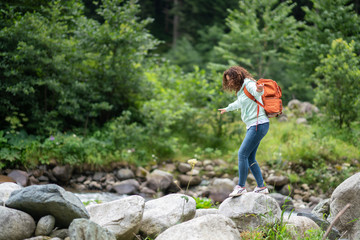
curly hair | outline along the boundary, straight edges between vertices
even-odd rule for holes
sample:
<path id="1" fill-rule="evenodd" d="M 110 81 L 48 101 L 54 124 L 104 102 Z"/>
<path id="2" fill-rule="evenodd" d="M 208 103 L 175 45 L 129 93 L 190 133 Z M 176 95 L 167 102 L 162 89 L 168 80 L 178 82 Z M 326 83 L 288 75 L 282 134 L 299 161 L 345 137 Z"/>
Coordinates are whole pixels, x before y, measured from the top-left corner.
<path id="1" fill-rule="evenodd" d="M 237 93 L 241 88 L 244 82 L 244 79 L 247 78 L 254 80 L 253 76 L 244 68 L 239 66 L 233 66 L 226 70 L 223 74 L 223 81 L 222 86 L 223 84 L 223 89 L 229 91 L 234 91 Z M 226 76 L 229 76 L 230 80 L 231 81 L 227 80 Z"/>

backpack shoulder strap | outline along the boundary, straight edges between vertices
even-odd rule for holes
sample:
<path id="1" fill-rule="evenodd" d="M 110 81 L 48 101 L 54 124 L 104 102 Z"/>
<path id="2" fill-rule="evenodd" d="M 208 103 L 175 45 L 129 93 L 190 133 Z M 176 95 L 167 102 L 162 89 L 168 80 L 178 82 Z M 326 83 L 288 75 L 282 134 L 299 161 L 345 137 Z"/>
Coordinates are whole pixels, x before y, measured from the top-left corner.
<path id="1" fill-rule="evenodd" d="M 246 86 L 244 86 L 244 92 L 247 97 L 254 101 L 259 105 L 263 107 L 265 106 L 258 101 L 256 99 L 246 88 Z"/>

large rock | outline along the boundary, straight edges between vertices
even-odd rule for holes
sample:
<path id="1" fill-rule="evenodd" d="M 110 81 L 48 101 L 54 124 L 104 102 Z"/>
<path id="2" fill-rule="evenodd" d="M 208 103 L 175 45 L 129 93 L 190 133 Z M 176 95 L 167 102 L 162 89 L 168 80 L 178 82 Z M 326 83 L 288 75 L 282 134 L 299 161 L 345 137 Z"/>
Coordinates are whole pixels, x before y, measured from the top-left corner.
<path id="1" fill-rule="evenodd" d="M 227 197 L 228 199 L 229 195 L 233 190 L 235 186 L 235 184 L 232 180 L 225 178 L 217 178 L 215 179 L 214 179 L 209 187 L 210 195 L 209 193 L 209 198 L 213 200 L 215 202 L 223 202 Z"/>
<path id="2" fill-rule="evenodd" d="M 293 210 L 295 208 L 294 205 L 292 198 L 288 196 L 285 196 L 279 193 L 272 193 L 268 195 L 275 199 L 278 203 L 281 209 L 283 209 L 289 211 Z"/>
<path id="3" fill-rule="evenodd" d="M 49 235 L 54 228 L 55 224 L 55 219 L 53 216 L 49 215 L 48 215 L 41 218 L 40 219 L 37 224 L 35 232 L 35 236 L 45 236 Z"/>
<path id="4" fill-rule="evenodd" d="M 173 181 L 173 175 L 164 171 L 158 170 L 157 169 L 152 172 L 145 178 L 147 178 L 146 187 L 147 187 L 155 191 L 166 191 L 171 185 Z"/>
<path id="5" fill-rule="evenodd" d="M 221 239 L 232 240 L 241 240 L 240 234 L 236 227 L 235 223 L 229 218 L 219 214 L 210 214 L 190 220 L 188 221 L 171 227 L 159 235 L 155 240 L 181 240 L 185 239 L 198 240 L 217 240 Z"/>
<path id="6" fill-rule="evenodd" d="M 58 180 L 62 182 L 66 182 L 69 181 L 72 175 L 73 168 L 69 165 L 64 165 L 66 166 L 56 166 L 52 171 L 53 176 Z"/>
<path id="7" fill-rule="evenodd" d="M 142 197 L 138 196 L 130 196 L 122 199 L 100 204 L 88 206 L 87 209 L 91 215 L 90 220 L 111 231 L 115 234 L 118 240 L 126 240 L 133 239 L 135 234 L 137 234 L 139 230 L 140 224 L 144 211 L 145 201 Z"/>
<path id="8" fill-rule="evenodd" d="M 97 239 L 106 240 L 116 240 L 114 233 L 113 233 L 107 229 L 102 227 L 99 225 L 89 220 L 85 219 L 77 219 L 73 220 L 69 228 L 69 235 L 71 240 L 99 240 Z"/>
<path id="9" fill-rule="evenodd" d="M 122 181 L 111 188 L 119 194 L 124 194 L 129 195 L 136 194 L 139 192 L 139 188 L 140 186 L 138 182 L 134 179 L 130 179 Z"/>
<path id="10" fill-rule="evenodd" d="M 0 183 L 0 205 L 4 205 L 4 204 L 8 199 L 13 191 L 18 190 L 22 188 L 21 186 L 15 183 L 11 182 Z"/>
<path id="11" fill-rule="evenodd" d="M 20 240 L 31 237 L 35 229 L 35 222 L 33 218 L 28 214 L 24 212 L 18 210 L 0 206 L 0 240 Z"/>
<path id="12" fill-rule="evenodd" d="M 121 169 L 117 171 L 116 176 L 120 181 L 121 181 L 134 178 L 135 176 L 132 170 L 127 168 L 123 168 L 125 169 Z"/>
<path id="13" fill-rule="evenodd" d="M 196 212 L 194 219 L 195 218 L 211 214 L 219 214 L 219 213 L 218 209 L 213 208 L 211 209 L 197 209 Z"/>
<path id="14" fill-rule="evenodd" d="M 289 181 L 288 177 L 284 176 L 278 176 L 272 175 L 270 176 L 266 179 L 266 181 L 267 183 L 274 186 L 283 186 L 289 183 Z"/>
<path id="15" fill-rule="evenodd" d="M 54 184 L 49 184 L 47 185 L 33 185 L 13 192 L 7 201 L 6 206 L 26 212 L 36 219 L 43 217 L 41 216 L 51 215 L 55 217 L 56 221 L 56 226 L 63 227 L 68 227 L 74 218 L 89 218 L 89 215 L 83 204 L 78 197 L 73 194 Z"/>
<path id="16" fill-rule="evenodd" d="M 281 211 L 279 206 L 275 199 L 266 195 L 257 193 L 250 192 L 235 198 L 227 198 L 219 207 L 219 213 L 224 215 L 230 218 L 234 221 L 238 228 L 240 232 L 248 230 L 254 229 L 260 226 L 265 226 L 268 224 L 272 224 L 276 221 L 280 219 Z"/>
<path id="17" fill-rule="evenodd" d="M 180 185 L 181 187 L 194 186 L 199 185 L 201 182 L 201 178 L 198 176 L 191 176 L 182 174 L 178 176 L 178 181 L 179 179 Z"/>
<path id="18" fill-rule="evenodd" d="M 335 224 L 335 226 L 341 233 L 345 233 L 345 238 L 352 239 L 360 239 L 360 223 L 359 219 L 360 215 L 360 172 L 347 179 L 338 186 L 334 191 L 331 196 L 330 201 L 330 216 L 327 221 L 332 222 L 337 214 L 350 202 L 352 206 L 343 213 Z M 357 222 L 353 220 L 358 219 Z"/>
<path id="19" fill-rule="evenodd" d="M 27 172 L 19 170 L 12 170 L 8 175 L 8 177 L 10 177 L 16 181 L 16 183 L 24 187 L 27 186 L 29 178 L 29 176 Z"/>
<path id="20" fill-rule="evenodd" d="M 321 219 L 325 219 L 329 216 L 330 210 L 330 198 L 320 201 L 315 207 L 314 207 L 311 213 L 315 215 L 316 216 Z"/>
<path id="21" fill-rule="evenodd" d="M 303 216 L 299 216 L 291 215 L 290 218 L 286 218 L 285 220 L 287 229 L 289 229 L 295 239 L 296 239 L 300 236 L 301 238 L 305 237 L 306 230 L 307 231 L 313 229 L 319 229 L 319 227 L 314 221 L 309 218 Z"/>
<path id="22" fill-rule="evenodd" d="M 144 235 L 149 236 L 155 236 L 170 227 L 174 225 L 191 219 L 195 216 L 196 210 L 196 204 L 195 200 L 191 197 L 181 194 L 170 194 L 163 197 L 153 200 L 146 202 L 144 212 L 143 218 L 141 224 L 140 230 Z"/>

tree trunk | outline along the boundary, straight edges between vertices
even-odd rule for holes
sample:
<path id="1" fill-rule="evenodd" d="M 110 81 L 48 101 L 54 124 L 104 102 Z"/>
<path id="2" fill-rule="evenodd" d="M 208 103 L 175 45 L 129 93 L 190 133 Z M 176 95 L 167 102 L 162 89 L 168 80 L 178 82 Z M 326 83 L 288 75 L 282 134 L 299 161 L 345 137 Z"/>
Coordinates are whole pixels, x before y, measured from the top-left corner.
<path id="1" fill-rule="evenodd" d="M 172 47 L 174 48 L 176 45 L 177 40 L 179 36 L 179 26 L 180 18 L 179 14 L 180 2 L 182 0 L 174 0 L 174 11 L 173 28 L 173 38 Z"/>

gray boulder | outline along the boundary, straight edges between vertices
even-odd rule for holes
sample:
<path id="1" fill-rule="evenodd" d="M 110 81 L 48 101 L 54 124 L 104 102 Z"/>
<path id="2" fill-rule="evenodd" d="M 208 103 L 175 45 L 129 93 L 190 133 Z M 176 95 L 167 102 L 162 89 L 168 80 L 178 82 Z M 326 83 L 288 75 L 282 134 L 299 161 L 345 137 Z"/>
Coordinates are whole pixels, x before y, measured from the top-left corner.
<path id="1" fill-rule="evenodd" d="M 285 196 L 279 193 L 272 193 L 268 195 L 275 199 L 279 205 L 281 209 L 283 209 L 289 211 L 293 210 L 295 208 L 294 205 L 292 198 L 288 196 Z"/>
<path id="2" fill-rule="evenodd" d="M 35 232 L 35 236 L 44 236 L 49 235 L 54 228 L 55 224 L 55 218 L 53 217 L 54 216 L 48 215 L 41 218 L 40 219 L 37 224 Z"/>
<path id="3" fill-rule="evenodd" d="M 109 230 L 115 234 L 117 240 L 129 240 L 134 238 L 134 234 L 138 233 L 140 225 L 144 210 L 145 202 L 144 198 L 137 196 L 132 196 L 105 203 L 88 206 L 87 209 L 91 215 L 90 220 Z"/>
<path id="4" fill-rule="evenodd" d="M 159 235 L 155 240 L 181 240 L 185 239 L 198 240 L 216 240 L 220 239 L 233 240 L 237 240 L 241 239 L 240 234 L 236 227 L 235 223 L 229 218 L 219 214 L 210 214 L 190 220 L 188 221 L 171 227 Z"/>
<path id="5" fill-rule="evenodd" d="M 99 225 L 87 219 L 74 219 L 71 224 L 69 228 L 69 235 L 71 240 L 99 240 L 97 239 L 106 240 L 116 240 L 115 234 L 105 228 L 103 228 Z"/>
<path id="6" fill-rule="evenodd" d="M 219 210 L 218 209 L 214 209 L 214 208 L 212 209 L 197 209 L 196 212 L 195 217 L 193 218 L 195 218 L 211 214 L 219 214 Z"/>
<path id="7" fill-rule="evenodd" d="M 146 187 L 147 187 L 155 191 L 166 191 L 171 185 L 173 181 L 173 175 L 167 172 L 161 170 L 157 170 L 157 169 L 152 172 L 145 178 L 147 178 Z"/>
<path id="8" fill-rule="evenodd" d="M 314 207 L 311 213 L 315 215 L 316 216 L 321 219 L 325 219 L 329 216 L 330 210 L 330 198 L 320 201 L 315 207 Z"/>
<path id="9" fill-rule="evenodd" d="M 138 182 L 134 179 L 130 179 L 122 181 L 111 188 L 119 194 L 123 194 L 130 195 L 138 193 L 139 191 L 140 186 Z"/>
<path id="10" fill-rule="evenodd" d="M 8 175 L 8 177 L 10 177 L 16 181 L 16 183 L 24 187 L 27 186 L 29 178 L 29 176 L 27 172 L 19 170 L 12 170 Z"/>
<path id="11" fill-rule="evenodd" d="M 127 168 L 123 168 L 125 169 L 121 169 L 117 171 L 116 176 L 120 181 L 121 181 L 134 178 L 135 176 L 132 170 Z"/>
<path id="12" fill-rule="evenodd" d="M 223 202 L 229 195 L 233 190 L 235 186 L 235 183 L 231 180 L 227 178 L 215 178 L 212 182 L 209 187 L 210 195 L 209 193 L 209 198 L 213 200 L 215 202 Z"/>
<path id="13" fill-rule="evenodd" d="M 360 223 L 359 219 L 360 215 L 360 172 L 350 177 L 340 184 L 334 191 L 331 196 L 330 201 L 330 215 L 327 220 L 331 223 L 334 219 L 337 214 L 350 202 L 352 206 L 343 213 L 335 224 L 335 227 L 341 232 L 339 233 L 344 233 L 344 237 L 350 239 L 360 239 Z"/>
<path id="14" fill-rule="evenodd" d="M 1 206 L 5 204 L 5 203 L 8 199 L 13 191 L 18 190 L 22 188 L 21 186 L 15 183 L 11 182 L 0 183 L 0 204 Z"/>
<path id="15" fill-rule="evenodd" d="M 31 215 L 33 218 L 38 219 L 43 216 L 50 215 L 54 216 L 56 220 L 56 226 L 63 227 L 68 227 L 74 218 L 88 218 L 90 217 L 82 202 L 73 193 L 66 191 L 62 188 L 54 184 L 49 184 L 47 185 L 33 185 L 13 192 L 7 201 L 5 206 L 23 211 Z"/>
<path id="16" fill-rule="evenodd" d="M 35 229 L 35 222 L 33 218 L 28 214 L 24 212 L 18 210 L 0 206 L 0 240 L 20 240 L 31 237 Z"/>
<path id="17" fill-rule="evenodd" d="M 219 207 L 219 213 L 230 218 L 234 221 L 238 228 L 240 232 L 248 230 L 254 229 L 260 226 L 265 226 L 268 224 L 272 224 L 279 220 L 281 216 L 281 211 L 279 206 L 275 199 L 269 196 L 262 194 L 251 192 L 235 198 L 227 198 Z"/>
<path id="18" fill-rule="evenodd" d="M 285 220 L 287 229 L 289 229 L 295 239 L 296 239 L 300 236 L 302 238 L 306 236 L 306 234 L 305 236 L 306 231 L 313 229 L 319 229 L 319 227 L 314 221 L 309 218 L 302 216 L 291 215 L 290 218 L 286 218 Z"/>
<path id="19" fill-rule="evenodd" d="M 58 180 L 62 182 L 66 182 L 70 180 L 72 176 L 73 169 L 70 165 L 66 165 L 64 166 L 56 166 L 56 167 L 52 169 L 52 173 L 54 177 Z"/>
<path id="20" fill-rule="evenodd" d="M 168 228 L 174 225 L 191 219 L 195 216 L 196 210 L 196 204 L 195 200 L 191 197 L 181 194 L 170 194 L 163 197 L 153 200 L 146 202 L 145 205 L 144 213 L 141 224 L 140 230 L 144 235 L 153 237 L 160 233 L 164 231 Z"/>

